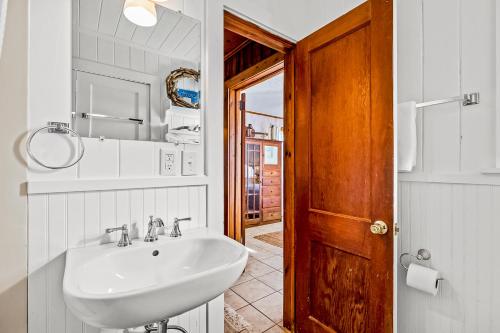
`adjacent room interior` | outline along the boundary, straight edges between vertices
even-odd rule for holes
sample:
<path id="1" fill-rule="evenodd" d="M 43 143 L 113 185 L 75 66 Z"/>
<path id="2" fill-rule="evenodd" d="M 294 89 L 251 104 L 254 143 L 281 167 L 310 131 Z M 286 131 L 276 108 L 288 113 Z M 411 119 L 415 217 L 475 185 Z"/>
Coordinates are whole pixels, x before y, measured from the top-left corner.
<path id="1" fill-rule="evenodd" d="M 251 253 L 244 273 L 238 280 L 225 294 L 225 309 L 227 314 L 225 318 L 226 332 L 233 332 L 232 327 L 245 327 L 260 331 L 279 330 L 283 325 L 283 226 L 286 222 L 283 218 L 283 185 L 284 97 L 284 76 L 283 67 L 272 64 L 269 68 L 261 67 L 266 73 L 255 76 L 242 74 L 260 67 L 259 62 L 276 55 L 276 51 L 226 29 L 225 34 L 225 60 L 226 86 L 237 87 L 234 92 L 236 99 L 236 110 L 240 115 L 235 117 L 235 126 L 240 128 L 242 151 L 235 150 L 235 165 L 241 165 L 243 171 L 234 175 L 240 178 L 237 182 L 241 184 L 241 206 L 239 223 L 235 225 L 235 234 L 240 234 L 242 240 Z M 235 110 L 229 107 L 228 113 Z"/>

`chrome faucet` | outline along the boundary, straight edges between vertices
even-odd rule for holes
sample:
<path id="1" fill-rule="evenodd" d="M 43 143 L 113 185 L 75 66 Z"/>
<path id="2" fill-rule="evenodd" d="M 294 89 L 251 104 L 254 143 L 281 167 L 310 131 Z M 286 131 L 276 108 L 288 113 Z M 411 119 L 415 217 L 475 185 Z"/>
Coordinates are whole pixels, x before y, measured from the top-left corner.
<path id="1" fill-rule="evenodd" d="M 160 218 L 153 219 L 153 215 L 149 216 L 148 230 L 146 235 L 144 239 L 145 242 L 153 242 L 157 240 L 158 240 L 158 229 L 156 228 L 164 227 L 164 223 L 162 219 Z"/>
<path id="2" fill-rule="evenodd" d="M 172 231 L 170 234 L 170 237 L 178 237 L 182 236 L 182 234 L 179 226 L 179 222 L 182 221 L 186 221 L 191 220 L 191 217 L 186 217 L 188 218 L 180 218 L 182 219 L 176 218 L 174 219 L 174 223 Z"/>
<path id="3" fill-rule="evenodd" d="M 116 231 L 122 231 L 122 233 L 120 239 L 117 244 L 118 247 L 125 247 L 132 244 L 132 243 L 129 237 L 128 230 L 128 226 L 125 224 L 121 226 L 123 227 L 109 228 L 108 228 L 104 231 L 109 234 Z"/>

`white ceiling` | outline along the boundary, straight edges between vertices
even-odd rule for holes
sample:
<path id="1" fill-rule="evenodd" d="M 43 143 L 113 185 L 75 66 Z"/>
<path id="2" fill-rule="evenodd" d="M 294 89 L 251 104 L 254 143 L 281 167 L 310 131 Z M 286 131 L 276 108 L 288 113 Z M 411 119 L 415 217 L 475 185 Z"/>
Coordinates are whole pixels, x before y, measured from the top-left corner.
<path id="1" fill-rule="evenodd" d="M 283 91 L 284 87 L 283 74 L 279 74 L 269 79 L 251 87 L 243 91 L 246 95 L 246 102 L 245 106 L 247 110 L 275 116 L 283 117 Z"/>
<path id="2" fill-rule="evenodd" d="M 73 0 L 73 25 L 77 27 L 80 32 L 93 33 L 109 38 L 113 38 L 118 42 L 147 50 L 151 52 L 174 58 L 199 62 L 201 57 L 201 25 L 199 21 L 175 11 L 160 6 L 156 6 L 158 22 L 154 27 L 141 27 L 134 24 L 124 17 L 123 10 L 124 0 Z"/>

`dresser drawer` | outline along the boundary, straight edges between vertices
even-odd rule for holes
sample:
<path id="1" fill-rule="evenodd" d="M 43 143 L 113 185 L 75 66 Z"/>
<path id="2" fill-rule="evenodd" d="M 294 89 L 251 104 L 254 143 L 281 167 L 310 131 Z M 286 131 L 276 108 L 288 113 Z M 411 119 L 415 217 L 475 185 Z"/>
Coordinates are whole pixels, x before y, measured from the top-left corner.
<path id="1" fill-rule="evenodd" d="M 280 177 L 264 177 L 263 180 L 263 185 L 266 186 L 279 186 L 281 181 Z"/>
<path id="2" fill-rule="evenodd" d="M 263 186 L 262 189 L 262 195 L 265 196 L 279 196 L 281 191 L 280 190 L 280 186 Z"/>
<path id="3" fill-rule="evenodd" d="M 265 169 L 263 172 L 263 176 L 266 177 L 279 177 L 280 175 L 280 171 L 279 169 L 273 170 Z"/>
<path id="4" fill-rule="evenodd" d="M 281 197 L 279 196 L 275 196 L 271 197 L 263 197 L 263 208 L 278 207 L 282 206 L 281 205 Z"/>
<path id="5" fill-rule="evenodd" d="M 266 221 L 277 220 L 281 219 L 281 208 L 269 208 L 267 209 L 263 209 L 263 221 Z"/>

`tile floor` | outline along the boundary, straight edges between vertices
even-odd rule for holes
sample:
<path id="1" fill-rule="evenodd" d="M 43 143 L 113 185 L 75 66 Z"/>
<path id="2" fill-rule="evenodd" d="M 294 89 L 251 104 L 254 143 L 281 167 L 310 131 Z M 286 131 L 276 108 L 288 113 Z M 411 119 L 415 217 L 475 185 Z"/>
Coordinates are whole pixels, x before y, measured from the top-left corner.
<path id="1" fill-rule="evenodd" d="M 257 332 L 275 333 L 284 332 L 282 328 L 283 296 L 283 249 L 255 239 L 254 236 L 267 233 L 283 230 L 283 222 L 246 229 L 246 245 L 250 251 L 250 256 L 245 270 L 239 279 L 225 294 L 225 301 L 251 324 Z"/>

